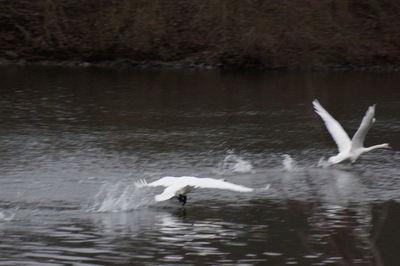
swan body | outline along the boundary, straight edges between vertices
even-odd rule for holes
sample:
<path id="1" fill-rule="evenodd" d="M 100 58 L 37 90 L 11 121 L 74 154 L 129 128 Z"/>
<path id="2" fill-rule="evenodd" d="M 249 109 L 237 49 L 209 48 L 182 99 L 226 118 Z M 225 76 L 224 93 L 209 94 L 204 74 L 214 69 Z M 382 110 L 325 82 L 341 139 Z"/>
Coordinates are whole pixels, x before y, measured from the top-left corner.
<path id="1" fill-rule="evenodd" d="M 234 184 L 220 179 L 208 178 L 201 178 L 189 176 L 175 177 L 167 176 L 160 179 L 150 183 L 148 183 L 144 180 L 140 180 L 136 185 L 139 187 L 147 186 L 150 187 L 156 187 L 161 186 L 165 187 L 164 191 L 160 194 L 155 196 L 155 201 L 164 201 L 172 198 L 177 197 L 180 202 L 185 206 L 186 200 L 186 193 L 195 188 L 203 188 L 222 189 L 240 192 L 251 192 L 257 190 L 252 188 L 251 188 L 240 185 Z M 268 185 L 265 189 L 269 189 Z"/>
<path id="2" fill-rule="evenodd" d="M 388 143 L 381 144 L 368 147 L 364 147 L 364 141 L 367 134 L 369 130 L 375 122 L 375 105 L 370 106 L 367 111 L 358 129 L 351 140 L 342 127 L 321 105 L 318 100 L 315 99 L 312 103 L 317 114 L 321 117 L 325 124 L 329 132 L 336 143 L 337 144 L 339 153 L 337 155 L 333 156 L 328 159 L 329 163 L 336 164 L 349 159 L 352 163 L 356 161 L 360 155 L 366 152 L 380 148 L 389 149 L 391 148 Z"/>

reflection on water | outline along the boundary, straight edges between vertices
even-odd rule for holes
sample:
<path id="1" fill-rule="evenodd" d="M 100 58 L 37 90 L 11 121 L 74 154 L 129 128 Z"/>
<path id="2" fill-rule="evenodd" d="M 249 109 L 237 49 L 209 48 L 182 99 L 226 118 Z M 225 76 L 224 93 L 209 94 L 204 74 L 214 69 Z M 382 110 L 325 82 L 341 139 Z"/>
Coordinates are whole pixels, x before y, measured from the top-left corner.
<path id="1" fill-rule="evenodd" d="M 18 230 L 19 226 L 4 223 L 2 227 L 2 247 L 13 255 L 7 259 L 16 262 L 34 259 L 40 262 L 85 263 L 131 263 L 141 261 L 148 261 L 160 263 L 184 262 L 189 263 L 247 263 L 268 262 L 276 264 L 341 263 L 347 260 L 357 263 L 373 263 L 377 258 L 375 252 L 378 248 L 372 246 L 371 232 L 377 230 L 372 223 L 372 214 L 370 208 L 365 205 L 344 207 L 337 205 L 317 205 L 295 201 L 288 201 L 284 204 L 274 201 L 256 200 L 249 204 L 239 207 L 231 206 L 225 210 L 215 205 L 208 209 L 202 205 L 196 205 L 187 210 L 173 209 L 144 208 L 129 212 L 102 213 L 90 214 L 76 216 L 70 213 L 68 222 L 53 218 L 50 223 L 40 225 L 37 220 L 44 217 L 34 217 L 29 223 L 20 221 L 24 226 L 30 228 L 30 232 Z M 20 242 L 20 246 L 12 245 L 16 241 Z M 380 231 L 377 239 L 381 238 Z"/>
<path id="2" fill-rule="evenodd" d="M 25 265 L 30 263 L 44 265 L 76 264 L 83 265 L 127 264 L 310 265 L 396 265 L 400 259 L 397 250 L 400 199 L 398 135 L 400 93 L 397 88 L 400 78 L 398 74 L 318 73 L 233 73 L 178 71 L 155 71 L 8 67 L 0 70 L 0 144 L 0 265 Z M 336 152 L 336 146 L 310 104 L 315 97 L 350 131 L 354 131 L 367 106 L 377 102 L 377 121 L 368 136 L 366 145 L 388 141 L 395 149 L 391 151 L 375 151 L 367 154 L 354 164 L 345 164 L 322 168 L 323 160 Z M 271 183 L 270 190 L 254 193 L 236 193 L 218 190 L 196 190 L 189 194 L 187 205 L 183 210 L 176 200 L 160 203 L 153 201 L 158 188 L 136 188 L 135 182 L 142 178 L 152 181 L 166 175 L 177 176 L 187 175 L 220 178 L 257 189 Z"/>

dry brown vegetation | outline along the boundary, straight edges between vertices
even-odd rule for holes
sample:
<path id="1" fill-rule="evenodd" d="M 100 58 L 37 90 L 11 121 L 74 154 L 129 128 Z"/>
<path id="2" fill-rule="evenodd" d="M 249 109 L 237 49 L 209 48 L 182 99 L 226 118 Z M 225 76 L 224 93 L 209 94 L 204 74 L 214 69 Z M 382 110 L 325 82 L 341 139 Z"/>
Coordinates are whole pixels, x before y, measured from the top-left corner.
<path id="1" fill-rule="evenodd" d="M 294 68 L 399 66 L 400 58 L 400 0 L 294 0 L 290 1 L 274 0 L 118 0 L 0 0 L 0 57 L 9 61 L 55 61 L 98 62 L 123 60 L 132 64 L 143 62 L 156 62 L 189 65 L 204 65 L 241 68 Z"/>

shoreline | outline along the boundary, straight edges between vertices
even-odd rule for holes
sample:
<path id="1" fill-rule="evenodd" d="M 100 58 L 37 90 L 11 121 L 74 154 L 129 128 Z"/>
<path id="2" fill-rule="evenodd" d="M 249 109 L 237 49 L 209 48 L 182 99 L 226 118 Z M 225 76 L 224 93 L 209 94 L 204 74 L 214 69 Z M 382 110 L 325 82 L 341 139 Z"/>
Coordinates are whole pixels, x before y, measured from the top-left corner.
<path id="1" fill-rule="evenodd" d="M 400 64 L 392 65 L 353 66 L 323 66 L 281 67 L 270 67 L 261 65 L 246 67 L 226 65 L 217 62 L 213 64 L 186 59 L 182 60 L 174 61 L 146 60 L 140 61 L 125 58 L 121 58 L 112 60 L 100 60 L 96 61 L 82 60 L 56 60 L 52 59 L 30 60 L 28 58 L 10 59 L 0 58 L 0 66 L 23 66 L 56 67 L 79 68 L 93 68 L 116 69 L 154 69 L 201 70 L 241 71 L 259 71 L 264 72 L 277 71 L 290 72 L 294 71 L 305 72 L 364 72 L 379 73 L 383 72 L 388 73 L 396 73 L 400 72 Z"/>
<path id="2" fill-rule="evenodd" d="M 0 12 L 0 65 L 46 65 L 76 67 L 151 68 L 208 69 L 256 71 L 329 71 L 400 72 L 400 23 L 397 23 L 400 5 L 393 1 L 372 1 L 368 2 L 346 1 L 323 1 L 301 0 L 288 2 L 282 1 L 204 1 L 200 0 L 154 1 L 104 1 L 74 0 L 68 1 L 52 0 L 46 1 L 6 0 Z"/>

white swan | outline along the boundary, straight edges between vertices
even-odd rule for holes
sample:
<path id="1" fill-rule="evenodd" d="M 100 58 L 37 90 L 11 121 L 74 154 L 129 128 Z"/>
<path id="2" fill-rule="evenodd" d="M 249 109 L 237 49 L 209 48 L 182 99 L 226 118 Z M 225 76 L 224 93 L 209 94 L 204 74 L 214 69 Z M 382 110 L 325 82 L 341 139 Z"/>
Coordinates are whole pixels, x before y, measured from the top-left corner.
<path id="1" fill-rule="evenodd" d="M 161 186 L 166 187 L 164 191 L 160 194 L 155 196 L 155 201 L 164 201 L 172 198 L 177 197 L 179 201 L 185 206 L 187 198 L 186 194 L 192 189 L 195 188 L 205 188 L 222 189 L 235 191 L 240 192 L 252 192 L 257 190 L 255 189 L 231 183 L 225 181 L 220 179 L 208 178 L 201 178 L 189 176 L 175 177 L 170 176 L 166 176 L 159 179 L 159 180 L 149 183 L 144 180 L 143 179 L 136 183 L 136 187 L 145 187 L 143 186 L 154 187 Z M 269 184 L 268 186 L 260 190 L 265 190 L 269 188 Z"/>
<path id="2" fill-rule="evenodd" d="M 391 149 L 388 143 L 381 144 L 372 146 L 367 148 L 363 146 L 364 141 L 367 133 L 372 126 L 375 121 L 374 114 L 375 116 L 375 105 L 370 106 L 367 111 L 357 131 L 351 140 L 340 124 L 321 106 L 317 99 L 312 102 L 316 112 L 323 120 L 329 132 L 338 146 L 339 153 L 336 155 L 329 158 L 328 161 L 332 164 L 336 164 L 341 162 L 345 160 L 350 160 L 352 163 L 356 161 L 359 156 L 364 153 L 378 148 Z"/>

